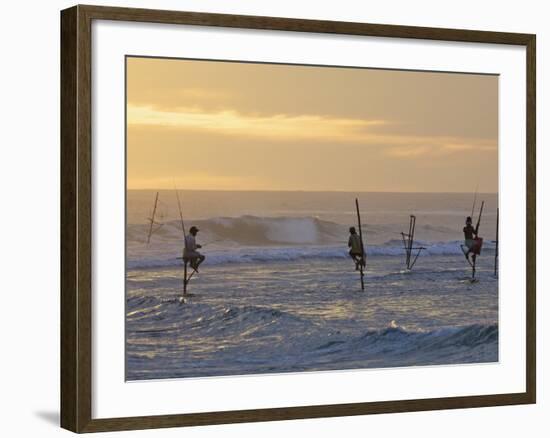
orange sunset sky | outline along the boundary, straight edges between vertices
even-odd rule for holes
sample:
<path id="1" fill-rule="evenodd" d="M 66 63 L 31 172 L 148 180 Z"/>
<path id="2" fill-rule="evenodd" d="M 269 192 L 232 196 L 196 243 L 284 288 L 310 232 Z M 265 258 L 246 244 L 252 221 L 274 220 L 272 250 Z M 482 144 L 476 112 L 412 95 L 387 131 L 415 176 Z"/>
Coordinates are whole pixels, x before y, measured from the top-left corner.
<path id="1" fill-rule="evenodd" d="M 127 189 L 173 189 L 175 183 L 180 189 L 199 190 L 277 190 L 471 192 L 478 186 L 480 192 L 498 192 L 498 76 L 483 75 L 397 71 L 349 68 L 279 65 L 128 57 L 127 63 Z"/>

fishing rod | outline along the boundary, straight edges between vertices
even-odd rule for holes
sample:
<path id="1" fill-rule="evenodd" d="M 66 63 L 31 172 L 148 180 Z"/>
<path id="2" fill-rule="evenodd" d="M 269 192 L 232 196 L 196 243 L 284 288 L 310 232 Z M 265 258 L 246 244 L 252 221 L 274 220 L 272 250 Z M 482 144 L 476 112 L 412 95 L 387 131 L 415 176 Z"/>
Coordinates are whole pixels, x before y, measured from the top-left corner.
<path id="1" fill-rule="evenodd" d="M 174 189 L 176 194 L 179 212 L 181 225 L 182 230 L 184 238 L 185 240 L 186 236 L 185 227 L 183 217 L 181 204 L 178 190 L 174 182 Z"/>
<path id="2" fill-rule="evenodd" d="M 201 243 L 202 247 L 210 245 L 217 242 L 224 241 L 224 239 L 218 238 L 220 239 L 215 239 L 210 241 L 204 242 L 206 243 Z"/>
<path id="3" fill-rule="evenodd" d="M 479 230 L 481 218 L 484 206 L 484 201 L 482 201 L 478 218 L 477 225 L 476 223 L 475 234 L 477 238 Z"/>
<path id="4" fill-rule="evenodd" d="M 475 281 L 477 255 L 481 254 L 481 248 L 483 241 L 483 239 L 479 237 L 478 232 L 479 234 L 479 229 L 482 215 L 484 206 L 484 201 L 482 201 L 476 226 L 474 234 L 475 234 L 475 250 L 473 251 L 472 262 L 472 275 L 471 282 Z"/>
<path id="5" fill-rule="evenodd" d="M 477 185 L 476 183 L 476 188 L 475 190 L 474 197 L 471 214 L 470 217 L 473 217 L 476 203 L 477 199 L 479 183 Z"/>

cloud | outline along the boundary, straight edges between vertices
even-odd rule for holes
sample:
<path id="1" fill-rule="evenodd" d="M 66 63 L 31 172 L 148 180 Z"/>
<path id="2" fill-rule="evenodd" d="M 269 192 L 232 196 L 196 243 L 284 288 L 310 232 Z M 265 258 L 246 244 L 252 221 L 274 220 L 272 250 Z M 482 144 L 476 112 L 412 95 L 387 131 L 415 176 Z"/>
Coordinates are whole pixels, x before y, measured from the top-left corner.
<path id="1" fill-rule="evenodd" d="M 229 135 L 257 137 L 273 140 L 293 141 L 308 140 L 362 142 L 369 136 L 368 128 L 385 124 L 386 122 L 379 120 L 367 120 L 343 118 L 334 118 L 316 115 L 304 115 L 294 116 L 283 114 L 268 116 L 244 115 L 232 110 L 216 112 L 207 112 L 194 109 L 181 109 L 177 111 L 161 111 L 149 106 L 142 106 L 128 105 L 128 125 L 146 125 L 161 126 L 203 130 Z"/>
<path id="2" fill-rule="evenodd" d="M 392 147 L 387 150 L 386 154 L 393 157 L 400 158 L 406 158 L 415 157 L 427 154 L 432 152 L 433 148 L 426 146 L 401 146 L 397 147 Z"/>
<path id="3" fill-rule="evenodd" d="M 488 141 L 478 141 L 471 143 L 447 143 L 442 146 L 442 151 L 450 153 L 456 152 L 475 151 L 479 152 L 484 151 L 495 151 L 497 148 L 497 143 Z"/>
<path id="4" fill-rule="evenodd" d="M 182 107 L 182 103 L 190 108 L 197 108 L 203 106 L 211 106 L 219 108 L 225 105 L 234 97 L 228 90 L 212 89 L 193 87 L 188 88 L 177 88 L 166 90 L 154 88 L 148 89 L 140 89 L 138 94 L 135 91 L 128 96 L 128 102 L 129 106 L 138 107 L 148 107 L 157 111 L 171 112 L 176 112 Z"/>
<path id="5" fill-rule="evenodd" d="M 246 176 L 236 176 L 212 174 L 207 172 L 186 172 L 185 174 L 181 174 L 174 177 L 140 178 L 129 175 L 128 180 L 128 189 L 175 189 L 173 187 L 189 189 L 218 190 L 242 190 L 251 187 L 263 188 L 266 184 L 266 182 L 254 177 Z"/>
<path id="6" fill-rule="evenodd" d="M 386 155 L 397 158 L 408 158 L 429 155 L 435 157 L 439 157 L 457 154 L 468 154 L 491 153 L 496 152 L 498 146 L 496 141 L 494 142 L 483 140 L 474 139 L 467 143 L 465 142 L 460 143 L 454 142 L 447 143 L 435 137 L 430 140 L 424 139 L 429 144 L 407 145 L 403 146 L 389 147 L 386 151 Z"/>
<path id="7" fill-rule="evenodd" d="M 297 144 L 298 142 L 352 144 L 382 148 L 381 152 L 390 157 L 403 159 L 427 155 L 440 156 L 464 153 L 494 152 L 497 148 L 497 141 L 484 139 L 467 139 L 445 136 L 420 136 L 403 133 L 399 134 L 391 132 L 393 124 L 385 120 L 371 120 L 322 116 L 313 114 L 295 115 L 280 114 L 267 116 L 243 114 L 233 110 L 213 112 L 190 108 L 181 108 L 176 111 L 163 111 L 150 106 L 127 105 L 128 125 L 133 126 L 149 126 L 162 127 L 246 138 L 256 138 L 265 142 L 280 141 Z"/>

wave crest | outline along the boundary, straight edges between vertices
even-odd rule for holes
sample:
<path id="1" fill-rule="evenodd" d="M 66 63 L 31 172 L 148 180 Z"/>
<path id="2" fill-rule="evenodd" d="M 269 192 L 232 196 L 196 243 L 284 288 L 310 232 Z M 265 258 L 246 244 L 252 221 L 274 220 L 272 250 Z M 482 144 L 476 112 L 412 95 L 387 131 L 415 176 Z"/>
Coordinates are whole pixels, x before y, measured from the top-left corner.
<path id="1" fill-rule="evenodd" d="M 348 257 L 347 241 L 348 231 L 347 226 L 313 217 L 259 217 L 250 215 L 238 217 L 222 217 L 192 222 L 200 228 L 199 242 L 205 245 L 204 251 L 209 265 L 217 265 L 233 263 L 263 263 L 277 261 L 296 261 L 308 259 L 340 259 Z M 144 245 L 144 239 L 147 234 L 147 225 L 128 225 L 127 231 L 128 251 L 127 268 L 132 269 L 177 266 L 182 263 L 176 258 L 181 255 L 182 245 L 181 225 L 179 221 L 172 221 L 166 223 L 155 232 L 151 245 Z M 402 240 L 393 236 L 399 233 L 389 232 L 390 228 L 398 230 L 399 225 L 367 225 L 366 240 L 367 256 L 403 256 L 404 252 Z M 462 255 L 460 246 L 463 242 L 459 240 L 436 241 L 416 240 L 415 246 L 426 247 L 421 256 L 432 255 Z M 485 241 L 484 248 L 490 250 L 495 246 L 489 241 Z M 433 228 L 442 231 L 441 227 L 433 227 L 425 224 L 424 227 Z M 384 243 L 372 244 L 368 238 Z"/>

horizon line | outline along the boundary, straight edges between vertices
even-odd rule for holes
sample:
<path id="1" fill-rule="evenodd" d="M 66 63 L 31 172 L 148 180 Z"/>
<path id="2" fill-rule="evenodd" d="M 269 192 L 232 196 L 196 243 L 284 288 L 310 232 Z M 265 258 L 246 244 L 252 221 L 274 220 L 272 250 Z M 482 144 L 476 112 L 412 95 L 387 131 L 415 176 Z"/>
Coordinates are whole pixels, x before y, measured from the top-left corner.
<path id="1" fill-rule="evenodd" d="M 470 192 L 466 191 L 400 191 L 362 190 L 360 191 L 340 190 L 302 190 L 296 189 L 292 190 L 264 189 L 192 189 L 170 188 L 126 188 L 126 191 L 171 191 L 176 190 L 181 192 L 185 191 L 190 192 L 261 192 L 267 192 L 306 193 L 374 193 L 397 194 L 401 194 L 405 193 L 412 194 L 471 194 L 476 192 L 474 191 Z M 487 192 L 479 191 L 478 194 L 498 195 L 499 191 L 493 192 Z"/>

